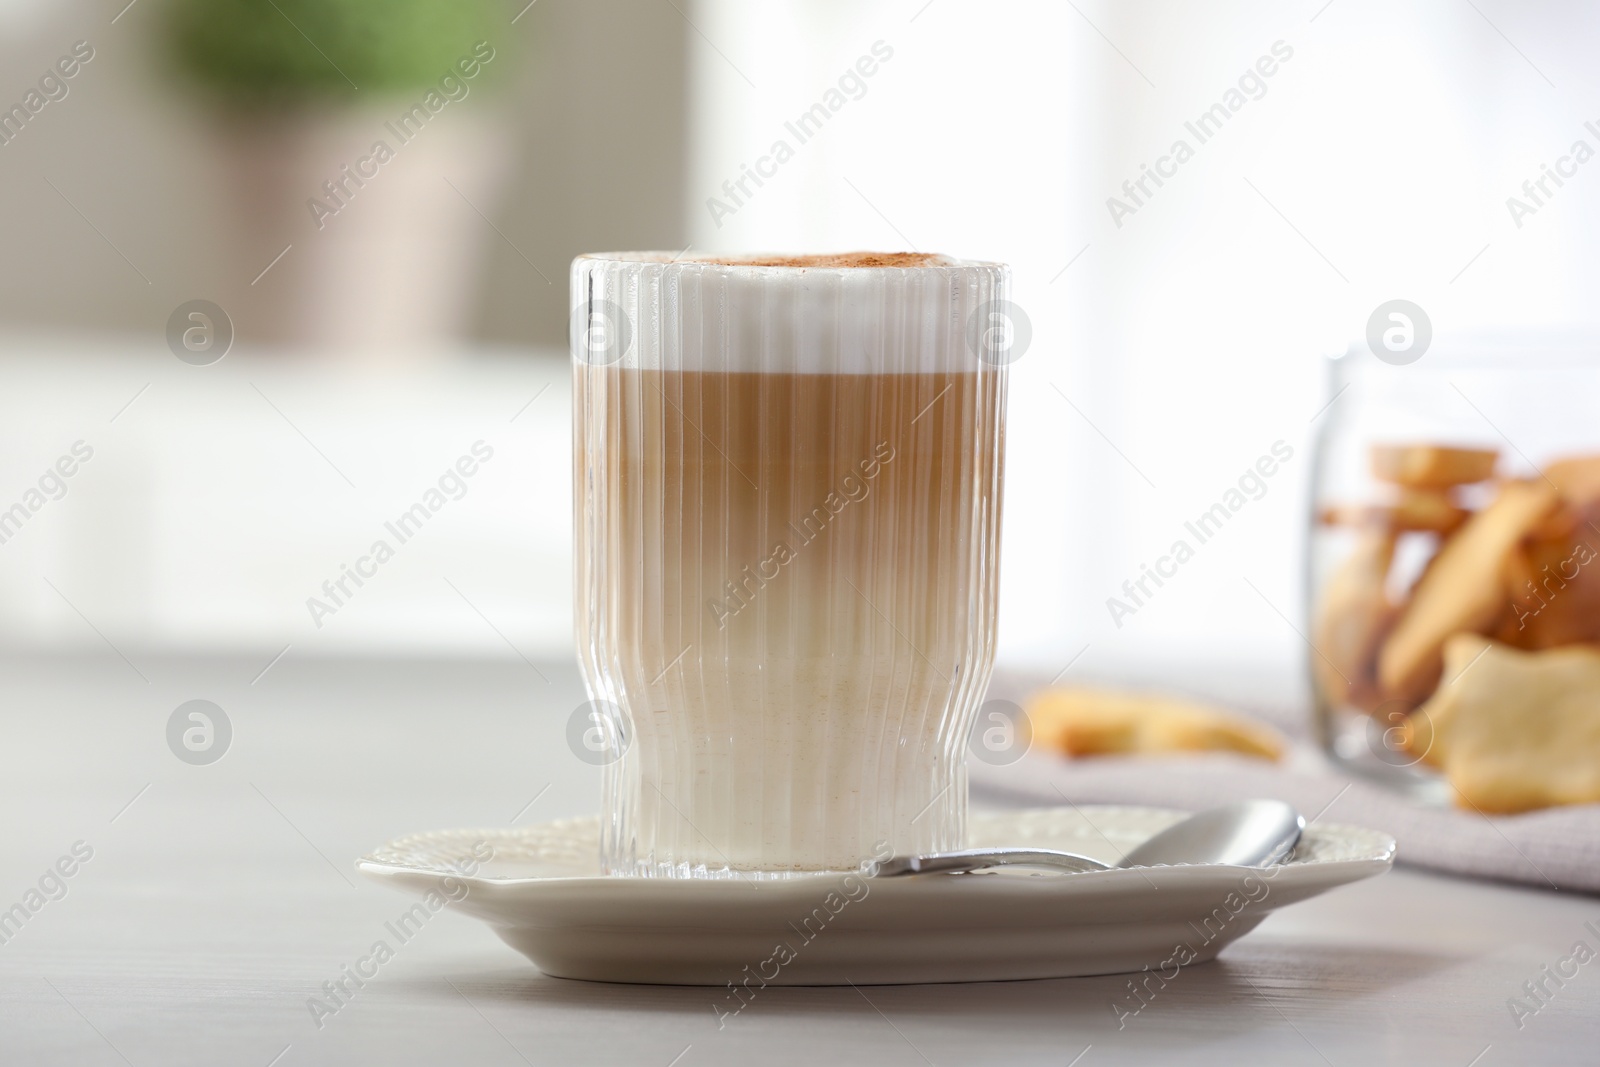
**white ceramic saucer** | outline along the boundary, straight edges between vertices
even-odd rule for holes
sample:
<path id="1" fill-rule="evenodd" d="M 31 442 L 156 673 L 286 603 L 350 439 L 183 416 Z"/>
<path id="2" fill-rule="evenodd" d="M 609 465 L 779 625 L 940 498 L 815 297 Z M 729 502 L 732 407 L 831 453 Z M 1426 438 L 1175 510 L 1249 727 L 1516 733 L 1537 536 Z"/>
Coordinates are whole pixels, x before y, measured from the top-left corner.
<path id="1" fill-rule="evenodd" d="M 1318 822 L 1307 829 L 1290 863 L 1266 870 L 1221 866 L 1176 866 L 1066 874 L 1011 871 L 877 880 L 834 874 L 773 881 L 647 879 L 603 876 L 598 869 L 598 821 L 590 817 L 512 829 L 431 832 L 398 839 L 359 860 L 361 872 L 425 900 L 424 907 L 449 906 L 487 921 L 504 940 L 552 976 L 601 981 L 724 986 L 927 983 L 1059 977 L 1171 968 L 1209 959 L 1277 908 L 1390 869 L 1396 847 L 1392 836 L 1371 830 Z M 971 846 L 1028 845 L 1084 853 L 1109 862 L 1186 814 L 1168 809 L 1087 806 L 974 815 L 969 822 Z"/>

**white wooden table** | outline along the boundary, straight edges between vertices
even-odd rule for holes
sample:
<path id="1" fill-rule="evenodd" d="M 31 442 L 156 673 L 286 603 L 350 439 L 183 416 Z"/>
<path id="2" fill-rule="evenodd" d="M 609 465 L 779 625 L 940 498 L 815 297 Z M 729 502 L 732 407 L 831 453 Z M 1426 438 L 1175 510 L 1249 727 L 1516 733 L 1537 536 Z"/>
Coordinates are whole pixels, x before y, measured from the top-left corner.
<path id="1" fill-rule="evenodd" d="M 334 1015 L 315 1022 L 307 1001 L 380 938 L 407 900 L 357 878 L 351 860 L 376 843 L 423 828 L 536 821 L 594 811 L 599 775 L 567 751 L 565 720 L 582 698 L 575 671 L 562 663 L 533 666 L 320 663 L 289 656 L 252 684 L 271 652 L 253 662 L 171 662 L 132 656 L 148 683 L 120 660 L 0 663 L 5 730 L 0 766 L 0 910 L 19 903 L 80 840 L 93 854 L 57 883 L 0 946 L 0 1063 L 97 1065 L 528 1064 L 604 1063 L 690 1067 L 715 1063 L 1029 1064 L 1192 1063 L 1313 1064 L 1593 1064 L 1600 1061 L 1600 960 L 1557 985 L 1544 975 L 1581 940 L 1600 951 L 1600 900 L 1400 871 L 1276 913 L 1213 964 L 1189 969 L 1121 1029 L 1112 1007 L 1127 979 L 1114 977 L 952 986 L 771 989 L 719 1031 L 710 990 L 600 985 L 545 978 L 474 920 L 445 912 L 432 920 Z M 234 732 L 226 757 L 206 767 L 182 763 L 166 745 L 166 720 L 182 701 L 212 699 L 227 712 Z M 1541 978 L 1550 994 L 1538 1013 L 1514 1022 L 1507 1001 Z"/>

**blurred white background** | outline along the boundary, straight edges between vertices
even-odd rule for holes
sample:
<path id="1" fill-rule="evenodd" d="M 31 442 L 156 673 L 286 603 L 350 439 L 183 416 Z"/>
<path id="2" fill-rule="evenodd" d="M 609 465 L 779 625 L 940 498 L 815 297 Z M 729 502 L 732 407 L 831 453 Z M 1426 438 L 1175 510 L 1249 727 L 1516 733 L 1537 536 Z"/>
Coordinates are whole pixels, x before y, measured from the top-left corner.
<path id="1" fill-rule="evenodd" d="M 1300 659 L 1301 555 L 1310 441 L 1325 398 L 1319 357 L 1360 337 L 1373 307 L 1400 296 L 1426 308 L 1440 343 L 1487 328 L 1593 329 L 1600 163 L 1583 166 L 1518 225 L 1505 204 L 1581 139 L 1600 150 L 1600 87 L 1591 58 L 1600 12 L 1577 2 L 1092 3 L 1033 0 L 550 0 L 503 8 L 504 83 L 452 104 L 320 232 L 303 205 L 412 100 L 363 99 L 252 216 L 235 176 L 249 122 L 209 106 L 163 66 L 161 0 L 0 2 L 0 107 L 8 107 L 80 39 L 96 56 L 0 150 L 0 330 L 0 510 L 12 506 L 79 439 L 95 449 L 61 499 L 45 504 L 0 546 L 0 636 L 26 651 L 114 650 L 128 660 L 194 650 L 255 656 L 570 657 L 570 445 L 565 363 L 566 265 L 576 252 L 627 248 L 804 251 L 913 248 L 1010 262 L 1033 340 L 1013 369 L 1001 635 L 1005 662 L 1137 677 L 1198 660 L 1292 673 Z M 1268 488 L 1136 615 L 1115 626 L 1105 604 L 1280 439 L 1295 451 Z M 495 458 L 334 616 L 314 624 L 306 603 L 480 439 Z M 167 350 L 166 323 L 175 307 L 199 297 L 228 309 L 240 338 L 220 364 L 190 367 Z M 396 242 L 444 241 L 384 330 L 370 313 Z M 876 48 L 884 58 L 803 145 L 786 129 Z M 1130 214 L 1114 219 L 1106 204 L 1183 138 L 1195 152 Z M 707 206 L 782 138 L 795 155 L 731 214 Z M 1245 83 L 1243 103 L 1203 145 L 1187 128 L 1272 55 L 1274 73 Z M 436 331 L 403 329 L 407 307 L 453 291 Z M 298 283 L 325 297 L 299 334 L 284 336 Z"/>

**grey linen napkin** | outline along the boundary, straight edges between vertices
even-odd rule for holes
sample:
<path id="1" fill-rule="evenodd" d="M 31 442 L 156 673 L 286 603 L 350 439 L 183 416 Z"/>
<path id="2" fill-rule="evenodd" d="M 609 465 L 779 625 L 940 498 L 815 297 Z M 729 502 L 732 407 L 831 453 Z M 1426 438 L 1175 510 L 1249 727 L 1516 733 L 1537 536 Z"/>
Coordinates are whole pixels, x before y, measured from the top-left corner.
<path id="1" fill-rule="evenodd" d="M 1306 736 L 1307 713 L 1297 671 L 1285 669 L 1275 675 L 1203 664 L 1144 664 L 1128 672 L 1149 680 L 1136 688 L 1196 693 L 1216 704 L 1245 711 L 1287 733 L 1293 750 L 1280 765 L 1226 754 L 1161 757 L 1101 757 L 1073 759 L 1035 749 L 1010 766 L 990 766 L 972 758 L 967 761 L 974 802 L 1020 804 L 1112 803 L 1198 810 L 1247 798 L 1278 798 L 1293 805 L 1307 817 L 1383 830 L 1397 838 L 1397 862 L 1468 876 L 1600 895 L 1600 805 L 1567 806 L 1512 816 L 1488 816 L 1472 809 L 1425 803 L 1374 783 L 1345 776 Z M 1021 702 L 1031 692 L 1049 685 L 1047 677 L 1016 669 L 996 669 L 987 696 Z M 1116 686 L 1112 678 L 1092 679 Z"/>
<path id="2" fill-rule="evenodd" d="M 1051 753 L 1031 752 L 1011 766 L 994 767 L 969 759 L 969 776 L 975 801 L 1055 805 L 1083 803 L 1131 804 L 1197 810 L 1248 798 L 1277 798 L 1294 805 L 1308 818 L 1380 829 L 1396 837 L 1398 862 L 1464 875 L 1588 893 L 1600 893 L 1600 805 L 1569 806 L 1513 816 L 1488 816 L 1473 811 L 1421 804 L 1377 785 L 1343 777 L 1329 769 L 1298 769 L 1315 757 L 1303 749 L 1284 766 L 1224 754 L 1175 757 L 1100 757 L 1070 760 Z"/>

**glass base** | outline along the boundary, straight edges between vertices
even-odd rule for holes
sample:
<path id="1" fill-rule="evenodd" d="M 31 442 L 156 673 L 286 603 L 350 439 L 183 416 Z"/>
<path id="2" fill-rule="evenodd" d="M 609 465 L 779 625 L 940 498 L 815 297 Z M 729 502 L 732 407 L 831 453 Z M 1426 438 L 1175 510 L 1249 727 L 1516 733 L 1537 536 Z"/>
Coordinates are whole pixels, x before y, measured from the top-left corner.
<path id="1" fill-rule="evenodd" d="M 1323 709 L 1324 750 L 1339 768 L 1354 777 L 1393 789 L 1416 801 L 1444 806 L 1451 803 L 1452 790 L 1446 781 L 1435 771 L 1395 744 L 1395 734 L 1387 724 L 1357 709 Z"/>
<path id="2" fill-rule="evenodd" d="M 821 752 L 829 759 L 794 759 L 795 744 L 786 748 L 764 743 L 759 736 L 733 736 L 723 741 L 722 751 L 710 751 L 674 717 L 657 715 L 652 734 L 635 733 L 633 743 L 621 758 L 606 766 L 602 794 L 601 869 L 614 876 L 668 879 L 779 880 L 854 873 L 897 854 L 938 852 L 962 847 L 966 834 L 967 781 L 964 763 L 902 745 L 884 745 L 882 758 L 861 759 L 862 744 L 851 742 L 844 752 Z"/>
<path id="3" fill-rule="evenodd" d="M 789 881 L 822 878 L 838 878 L 851 875 L 869 876 L 872 861 L 864 861 L 861 866 L 845 869 L 819 869 L 761 870 L 699 865 L 638 862 L 630 866 L 613 866 L 606 872 L 608 877 L 629 878 L 766 881 Z"/>

